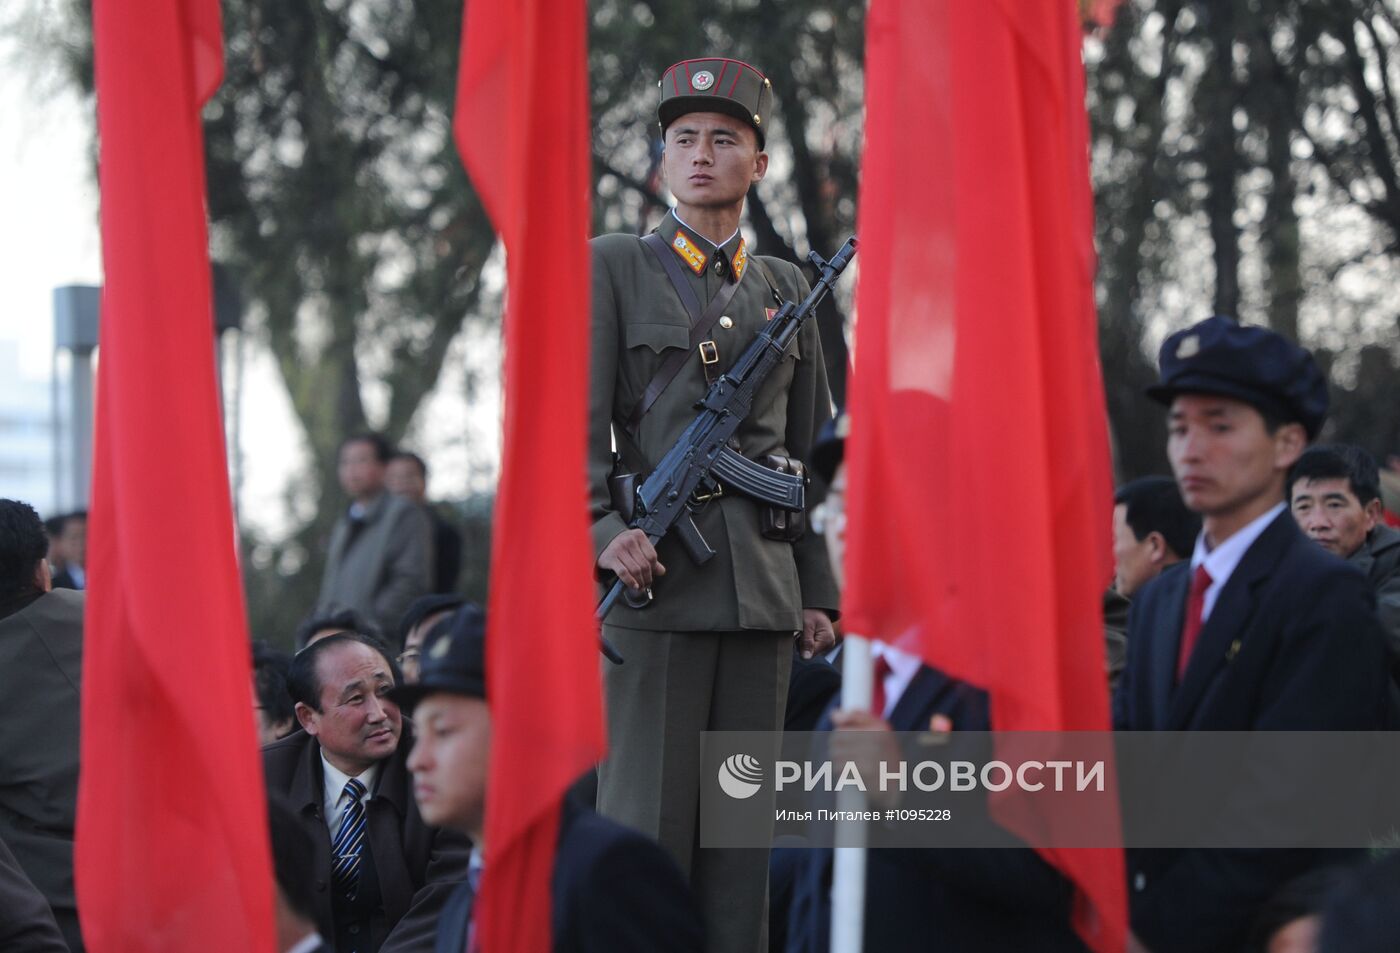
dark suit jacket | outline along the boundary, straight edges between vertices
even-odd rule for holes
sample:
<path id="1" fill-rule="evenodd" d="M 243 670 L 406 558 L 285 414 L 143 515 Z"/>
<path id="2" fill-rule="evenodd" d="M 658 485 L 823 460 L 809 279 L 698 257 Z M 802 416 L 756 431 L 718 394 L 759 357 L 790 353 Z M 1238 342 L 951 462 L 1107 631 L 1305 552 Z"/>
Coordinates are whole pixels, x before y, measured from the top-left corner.
<path id="1" fill-rule="evenodd" d="M 426 509 L 431 522 L 434 554 L 434 580 L 433 593 L 451 593 L 455 591 L 461 568 L 463 542 L 461 534 L 447 521 L 443 518 L 435 507 L 427 504 Z"/>
<path id="2" fill-rule="evenodd" d="M 9 953 L 69 953 L 69 949 L 60 933 L 48 903 L 25 874 L 8 848 L 0 840 L 0 948 Z"/>
<path id="3" fill-rule="evenodd" d="M 66 567 L 52 574 L 52 587 L 56 589 L 60 588 L 65 589 L 76 590 L 80 589 L 70 571 Z"/>
<path id="4" fill-rule="evenodd" d="M 1267 526 L 1229 578 L 1202 628 L 1180 686 L 1173 686 L 1191 569 L 1185 561 L 1166 570 L 1134 599 L 1129 621 L 1128 662 L 1114 700 L 1115 727 L 1121 730 L 1371 730 L 1389 727 L 1387 649 L 1374 612 L 1374 597 L 1363 575 L 1304 537 L 1286 510 Z M 1128 851 L 1132 927 L 1153 953 L 1231 951 L 1241 948 L 1258 906 L 1282 884 L 1311 868 L 1343 859 L 1334 851 L 1296 850 L 1261 851 L 1180 849 Z"/>
<path id="5" fill-rule="evenodd" d="M 76 910 L 73 881 L 73 851 L 79 754 L 79 728 L 84 592 L 57 589 L 39 597 L 21 609 L 0 619 L 0 748 L 0 835 L 32 882 L 47 899 L 67 943 L 75 953 L 83 951 Z"/>
<path id="6" fill-rule="evenodd" d="M 371 921 L 370 942 L 360 948 L 360 953 L 400 953 L 432 950 L 437 918 L 454 885 L 465 880 L 470 847 L 463 835 L 425 825 L 414 799 L 406 759 L 413 742 L 407 722 L 397 752 L 383 762 L 372 797 L 366 805 L 367 829 L 366 837 L 382 902 Z M 318 742 L 301 730 L 262 749 L 267 787 L 287 797 L 316 849 L 316 922 L 323 937 L 337 936 L 332 914 L 330 838 L 323 812 L 323 773 Z"/>
<path id="7" fill-rule="evenodd" d="M 553 950 L 558 953 L 698 953 L 703 949 L 703 930 L 698 910 L 677 866 L 657 844 L 632 830 L 603 817 L 573 799 L 565 799 L 551 885 Z M 455 889 L 442 916 L 437 938 L 436 953 L 463 953 L 475 897 L 469 883 Z"/>
<path id="8" fill-rule="evenodd" d="M 927 849 L 911 848 L 871 849 L 867 856 L 865 949 L 882 953 L 923 953 L 934 948 L 942 953 L 1031 950 L 1041 953 L 1081 953 L 1086 950 L 1070 926 L 1072 889 L 1068 881 L 1028 847 Z M 948 715 L 957 729 L 976 732 L 990 731 L 987 693 L 926 666 L 914 676 L 888 719 L 896 731 L 925 731 L 934 714 Z M 826 953 L 830 944 L 832 850 L 810 848 L 798 874 L 788 925 L 788 953 Z M 830 711 L 818 728 L 830 730 Z"/>

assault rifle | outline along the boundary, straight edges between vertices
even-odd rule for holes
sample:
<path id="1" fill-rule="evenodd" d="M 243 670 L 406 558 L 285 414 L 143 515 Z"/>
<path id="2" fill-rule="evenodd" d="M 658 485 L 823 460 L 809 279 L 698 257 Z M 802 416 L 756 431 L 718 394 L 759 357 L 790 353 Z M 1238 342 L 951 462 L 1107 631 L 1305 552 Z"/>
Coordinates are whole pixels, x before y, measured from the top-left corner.
<path id="1" fill-rule="evenodd" d="M 642 529 L 653 546 L 674 529 L 689 557 L 700 566 L 716 555 L 694 523 L 693 514 L 721 491 L 737 491 L 763 503 L 792 512 L 800 512 L 805 506 L 805 479 L 799 475 L 783 473 L 753 462 L 732 449 L 729 442 L 750 412 L 757 391 L 856 253 L 857 241 L 852 236 L 829 262 L 813 251 L 807 258 L 820 275 L 800 305 L 787 301 L 726 373 L 716 379 L 697 406 L 697 415 L 647 478 L 637 486 L 629 528 Z M 627 588 L 618 578 L 596 608 L 597 619 L 604 619 Z M 638 609 L 651 601 L 650 590 L 642 592 L 628 591 L 628 604 Z"/>

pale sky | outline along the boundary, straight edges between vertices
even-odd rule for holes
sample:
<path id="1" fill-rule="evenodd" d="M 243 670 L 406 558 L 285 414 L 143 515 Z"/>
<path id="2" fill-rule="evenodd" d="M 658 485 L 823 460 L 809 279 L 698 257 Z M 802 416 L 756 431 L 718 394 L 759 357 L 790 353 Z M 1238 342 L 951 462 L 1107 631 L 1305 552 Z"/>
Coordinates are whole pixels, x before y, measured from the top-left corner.
<path id="1" fill-rule="evenodd" d="M 0 252 L 0 341 L 18 342 L 22 375 L 45 381 L 49 378 L 53 341 L 52 291 L 63 284 L 100 284 L 102 273 L 97 213 L 98 199 L 90 162 L 94 123 L 91 108 L 53 72 L 18 52 L 14 38 L 0 35 Z M 297 519 L 308 517 L 312 500 L 289 502 L 286 490 L 293 474 L 307 460 L 301 430 L 258 328 L 244 334 L 240 414 L 235 414 L 238 337 L 225 336 L 223 374 L 231 427 L 239 421 L 239 438 L 230 444 L 230 455 L 243 460 L 240 500 L 244 521 L 276 537 Z M 463 398 L 465 365 L 471 364 L 489 375 L 500 366 L 498 334 L 467 332 L 454 341 L 443 377 L 416 420 L 405 445 L 425 455 L 433 470 L 429 491 L 435 497 L 456 498 L 493 485 L 499 452 L 499 393 L 489 382 L 480 389 L 478 403 L 469 410 Z M 365 400 L 372 416 L 385 397 L 368 386 Z M 45 0 L 17 0 L 41 6 Z"/>

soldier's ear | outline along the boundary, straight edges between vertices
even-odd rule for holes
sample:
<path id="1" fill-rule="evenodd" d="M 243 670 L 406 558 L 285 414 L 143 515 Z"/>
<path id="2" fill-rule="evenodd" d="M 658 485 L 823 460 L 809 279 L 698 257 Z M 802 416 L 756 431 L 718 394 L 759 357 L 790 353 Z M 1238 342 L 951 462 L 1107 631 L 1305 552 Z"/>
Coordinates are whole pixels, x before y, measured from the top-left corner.
<path id="1" fill-rule="evenodd" d="M 42 558 L 37 563 L 34 576 L 34 584 L 41 592 L 48 592 L 52 590 L 52 570 L 47 560 Z"/>
<path id="2" fill-rule="evenodd" d="M 756 157 L 755 167 L 752 182 L 756 183 L 762 180 L 765 176 L 769 161 L 769 157 L 766 152 L 760 151 Z"/>

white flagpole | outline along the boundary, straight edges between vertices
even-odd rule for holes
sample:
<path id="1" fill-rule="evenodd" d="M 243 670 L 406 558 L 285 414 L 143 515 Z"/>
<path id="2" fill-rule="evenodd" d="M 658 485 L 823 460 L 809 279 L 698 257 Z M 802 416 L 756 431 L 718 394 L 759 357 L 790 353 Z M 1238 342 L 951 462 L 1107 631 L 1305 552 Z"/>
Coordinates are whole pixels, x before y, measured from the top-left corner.
<path id="1" fill-rule="evenodd" d="M 832 897 L 831 953 L 862 953 L 866 879 L 866 835 L 864 822 L 839 821 L 835 833 L 837 846 L 834 850 Z M 873 671 L 870 642 L 866 638 L 847 634 L 842 651 L 842 684 L 841 707 L 845 709 L 869 709 L 872 697 Z M 844 788 L 837 792 L 837 810 L 858 812 L 866 809 L 865 792 Z"/>

